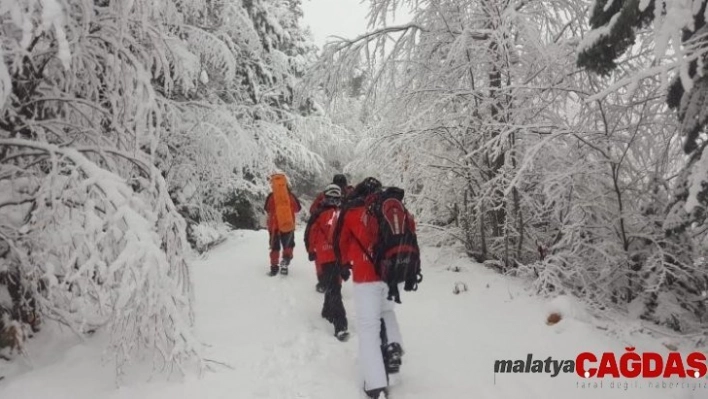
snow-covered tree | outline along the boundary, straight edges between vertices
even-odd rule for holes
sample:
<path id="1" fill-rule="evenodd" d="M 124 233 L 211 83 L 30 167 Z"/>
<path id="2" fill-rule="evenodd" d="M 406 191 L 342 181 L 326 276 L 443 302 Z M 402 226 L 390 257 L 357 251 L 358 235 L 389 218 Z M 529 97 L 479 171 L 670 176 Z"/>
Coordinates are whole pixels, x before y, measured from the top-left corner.
<path id="1" fill-rule="evenodd" d="M 157 366 L 172 369 L 201 358 L 200 344 L 192 335 L 192 288 L 186 256 L 186 222 L 220 221 L 229 200 L 262 196 L 267 188 L 267 174 L 279 166 L 293 173 L 322 173 L 325 160 L 313 150 L 334 133 L 325 115 L 313 116 L 316 106 L 294 107 L 293 90 L 314 51 L 299 24 L 299 1 L 227 0 L 152 1 L 0 0 L 0 235 L 0 287 L 12 292 L 11 323 L 2 309 L 0 331 L 18 321 L 38 328 L 35 314 L 64 323 L 80 335 L 107 328 L 112 334 L 112 349 L 119 371 L 127 361 L 141 355 L 151 356 Z"/>
<path id="2" fill-rule="evenodd" d="M 707 90 L 704 65 L 706 58 L 706 1 L 689 2 L 669 1 L 658 3 L 651 1 L 598 1 L 592 10 L 590 24 L 593 29 L 584 39 L 579 50 L 578 64 L 598 74 L 613 77 L 615 81 L 603 88 L 593 97 L 598 98 L 626 89 L 632 91 L 644 80 L 650 80 L 666 97 L 668 107 L 675 110 L 678 121 L 676 128 L 683 140 L 683 150 L 689 157 L 685 164 L 678 154 L 672 153 L 674 163 L 683 166 L 672 186 L 671 197 L 663 203 L 664 209 L 654 211 L 666 216 L 661 229 L 667 235 L 659 245 L 661 255 L 646 278 L 651 279 L 653 287 L 646 303 L 647 308 L 643 317 L 669 324 L 676 329 L 684 329 L 680 319 L 684 309 L 704 323 L 706 318 L 705 291 L 708 286 L 708 269 L 702 260 L 705 255 L 706 192 L 708 185 L 708 168 L 704 167 L 705 126 L 708 121 L 704 111 L 706 107 L 705 97 Z M 676 304 L 674 308 L 663 312 L 657 312 L 657 305 Z M 634 73 L 628 74 L 621 72 L 629 64 L 633 64 Z M 636 64 L 637 54 L 646 54 L 641 64 Z"/>
<path id="3" fill-rule="evenodd" d="M 293 90 L 315 50 L 299 25 L 301 14 L 298 1 L 249 1 L 233 0 L 212 4 L 207 12 L 196 15 L 189 22 L 200 29 L 180 29 L 188 44 L 185 59 L 175 63 L 180 68 L 194 64 L 194 70 L 180 73 L 193 77 L 189 92 L 170 94 L 170 102 L 174 133 L 165 144 L 163 169 L 180 209 L 193 220 L 219 220 L 224 213 L 230 215 L 237 211 L 233 204 L 243 212 L 253 213 L 255 207 L 250 204 L 263 196 L 267 188 L 267 175 L 276 167 L 285 170 L 293 177 L 311 174 L 317 175 L 323 172 L 323 160 L 306 138 L 313 134 L 302 127 L 309 124 L 312 105 L 298 108 L 293 105 Z M 317 135 L 331 136 L 330 131 L 320 130 Z"/>
<path id="4" fill-rule="evenodd" d="M 521 212 L 517 188 L 510 185 L 517 166 L 519 151 L 540 133 L 547 132 L 554 123 L 537 122 L 548 109 L 548 100 L 554 95 L 549 89 L 562 82 L 571 51 L 561 37 L 573 20 L 572 4 L 567 6 L 490 0 L 481 2 L 466 1 L 417 2 L 411 22 L 396 26 L 386 25 L 387 9 L 404 6 L 407 2 L 387 1 L 372 3 L 372 31 L 354 39 L 335 42 L 326 47 L 313 76 L 325 76 L 319 81 L 335 96 L 355 69 L 371 71 L 368 81 L 369 104 L 374 111 L 366 112 L 381 122 L 373 124 L 375 133 L 362 152 L 368 156 L 361 164 L 367 163 L 409 190 L 415 203 L 437 215 L 438 222 L 454 220 L 463 231 L 467 248 L 485 258 L 493 258 L 511 243 L 515 248 L 523 246 L 523 228 L 517 223 L 513 233 L 508 227 L 514 224 L 509 215 Z M 556 62 L 559 54 L 565 54 L 563 63 Z M 440 215 L 448 211 L 453 210 L 454 217 Z M 443 180 L 448 188 L 440 191 Z M 512 256 L 503 256 L 508 264 Z M 547 93 L 539 98 L 544 86 Z"/>
<path id="5" fill-rule="evenodd" d="M 593 30 L 584 40 L 578 56 L 578 64 L 600 74 L 609 75 L 623 64 L 637 41 L 637 31 L 649 26 L 653 28 L 650 47 L 654 56 L 643 65 L 641 71 L 633 76 L 619 79 L 597 95 L 604 95 L 624 86 L 634 87 L 641 80 L 657 76 L 661 78 L 663 87 L 668 89 L 667 104 L 677 111 L 685 154 L 690 155 L 687 172 L 681 176 L 688 181 L 678 183 L 680 187 L 686 186 L 687 192 L 677 195 L 682 198 L 674 204 L 672 220 L 677 223 L 676 217 L 682 219 L 682 230 L 695 221 L 703 225 L 705 218 L 705 202 L 708 173 L 702 156 L 705 146 L 704 129 L 708 121 L 705 98 L 708 88 L 705 73 L 706 47 L 706 1 L 684 2 L 670 0 L 659 4 L 659 11 L 654 1 L 598 1 L 592 11 L 590 23 Z"/>
<path id="6" fill-rule="evenodd" d="M 690 241 L 664 235 L 665 214 L 661 209 L 670 205 L 669 188 L 681 167 L 675 122 L 651 79 L 606 96 L 594 96 L 608 85 L 607 81 L 576 67 L 577 52 L 585 48 L 581 40 L 587 31 L 584 2 L 464 1 L 371 1 L 371 32 L 327 44 L 309 80 L 311 87 L 321 87 L 335 105 L 343 102 L 350 77 L 365 70 L 367 134 L 357 148 L 358 158 L 347 167 L 361 175 L 371 174 L 407 190 L 409 202 L 424 231 L 439 232 L 450 240 L 461 242 L 468 254 L 498 269 L 532 277 L 540 293 L 573 293 L 600 311 L 610 309 L 629 312 L 683 331 L 699 327 L 703 321 L 702 303 L 696 300 L 697 286 L 688 280 L 700 257 Z M 643 41 L 628 49 L 627 61 L 614 73 L 619 80 L 635 76 L 649 56 L 650 43 Z M 388 22 L 391 10 L 407 6 L 412 8 L 412 20 L 395 26 Z"/>
<path id="7" fill-rule="evenodd" d="M 175 4 L 158 5 L 147 1 L 122 4 L 116 2 L 36 1 L 2 1 L 0 15 L 3 56 L 0 66 L 0 178 L 3 194 L 0 238 L 9 249 L 3 256 L 0 271 L 21 286 L 21 298 L 30 298 L 43 318 L 57 320 L 82 335 L 104 327 L 111 332 L 113 353 L 119 372 L 126 361 L 140 355 L 149 355 L 158 367 L 172 368 L 200 358 L 200 344 L 192 335 L 192 296 L 190 272 L 185 260 L 185 225 L 169 197 L 167 186 L 154 162 L 160 141 L 166 131 L 166 113 L 153 79 L 164 78 L 164 87 L 170 88 L 173 75 L 169 72 L 170 44 L 180 42 L 167 25 L 188 11 Z"/>

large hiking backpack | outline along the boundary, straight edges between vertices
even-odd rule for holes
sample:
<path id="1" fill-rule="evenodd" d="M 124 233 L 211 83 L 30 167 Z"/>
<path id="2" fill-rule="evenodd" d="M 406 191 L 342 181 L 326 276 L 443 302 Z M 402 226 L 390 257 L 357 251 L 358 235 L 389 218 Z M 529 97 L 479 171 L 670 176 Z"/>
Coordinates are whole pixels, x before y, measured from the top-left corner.
<path id="1" fill-rule="evenodd" d="M 319 206 L 313 210 L 315 211 L 311 213 L 306 225 L 305 231 L 303 236 L 305 248 L 309 255 L 311 251 L 309 244 L 309 236 L 312 226 L 322 212 L 323 210 L 322 206 Z"/>
<path id="2" fill-rule="evenodd" d="M 309 238 L 310 232 L 314 224 L 322 213 L 331 208 L 336 207 L 330 203 L 325 199 L 315 208 L 314 213 L 311 214 L 307 222 L 306 227 L 304 234 L 304 238 L 305 248 L 309 255 L 311 249 L 309 243 Z M 333 223 L 330 230 L 324 234 L 328 235 L 330 239 L 334 240 L 334 228 L 336 227 L 336 223 Z M 334 220 L 338 220 L 336 218 L 338 215 L 336 212 Z"/>
<path id="3" fill-rule="evenodd" d="M 270 179 L 275 209 L 275 213 L 279 231 L 285 233 L 292 232 L 295 228 L 295 220 L 293 217 L 291 203 L 290 191 L 287 184 L 287 177 L 283 174 L 273 174 Z"/>
<path id="4" fill-rule="evenodd" d="M 375 270 L 377 274 L 389 287 L 388 299 L 401 303 L 398 285 L 404 283 L 404 291 L 416 291 L 418 285 L 422 280 L 419 246 L 413 220 L 402 202 L 404 195 L 404 190 L 397 187 L 388 187 L 372 195 L 367 198 L 367 212 L 375 221 L 376 238 L 372 256 Z"/>

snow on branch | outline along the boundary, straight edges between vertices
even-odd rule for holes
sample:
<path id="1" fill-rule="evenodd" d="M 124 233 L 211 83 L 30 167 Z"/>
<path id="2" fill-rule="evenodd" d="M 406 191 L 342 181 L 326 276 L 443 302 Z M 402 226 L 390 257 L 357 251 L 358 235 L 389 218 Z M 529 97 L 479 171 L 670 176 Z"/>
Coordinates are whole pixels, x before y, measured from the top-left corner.
<path id="1" fill-rule="evenodd" d="M 22 274 L 30 281 L 42 313 L 66 325 L 81 335 L 105 328 L 110 331 L 112 352 L 119 373 L 131 359 L 150 355 L 157 368 L 172 370 L 176 367 L 181 370 L 189 361 L 201 359 L 201 345 L 192 333 L 193 317 L 192 283 L 189 268 L 182 255 L 186 246 L 184 221 L 177 213 L 168 195 L 164 180 L 153 170 L 142 179 L 138 190 L 117 174 L 102 168 L 77 149 L 19 139 L 0 139 L 0 148 L 29 148 L 46 154 L 49 160 L 47 174 L 31 166 L 24 173 L 33 175 L 32 194 L 35 202 L 27 223 L 4 235 L 12 246 Z M 149 163 L 138 161 L 141 166 L 148 167 Z"/>

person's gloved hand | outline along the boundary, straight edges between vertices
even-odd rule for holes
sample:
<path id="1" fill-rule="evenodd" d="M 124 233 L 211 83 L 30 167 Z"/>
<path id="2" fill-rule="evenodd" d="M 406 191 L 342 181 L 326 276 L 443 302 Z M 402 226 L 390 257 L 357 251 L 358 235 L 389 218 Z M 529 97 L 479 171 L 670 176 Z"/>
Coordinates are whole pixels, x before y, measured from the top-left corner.
<path id="1" fill-rule="evenodd" d="M 404 291 L 413 291 L 417 290 L 417 279 L 414 275 L 413 277 L 409 277 L 405 279 L 404 286 Z"/>
<path id="2" fill-rule="evenodd" d="M 316 254 L 314 253 L 309 253 L 308 256 L 308 260 L 311 261 L 315 261 L 316 259 Z"/>
<path id="3" fill-rule="evenodd" d="M 420 267 L 420 262 L 418 262 L 416 269 L 416 273 L 410 273 L 406 278 L 404 284 L 404 291 L 417 291 L 418 285 L 422 280 L 423 278 Z"/>
<path id="4" fill-rule="evenodd" d="M 351 274 L 350 267 L 349 265 L 345 265 L 341 267 L 341 271 L 340 273 L 343 280 L 346 281 L 350 278 Z"/>

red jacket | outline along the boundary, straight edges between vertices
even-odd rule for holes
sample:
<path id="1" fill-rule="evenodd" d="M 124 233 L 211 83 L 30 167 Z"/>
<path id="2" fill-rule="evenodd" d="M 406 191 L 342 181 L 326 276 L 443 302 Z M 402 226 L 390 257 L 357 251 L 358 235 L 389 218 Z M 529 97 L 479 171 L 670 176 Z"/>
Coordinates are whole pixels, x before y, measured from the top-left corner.
<path id="1" fill-rule="evenodd" d="M 380 280 L 368 255 L 373 254 L 374 237 L 376 237 L 378 228 L 373 217 L 367 214 L 365 207 L 362 205 L 347 209 L 340 217 L 335 237 L 338 247 L 336 251 L 341 265 L 350 264 L 352 269 L 352 281 L 356 283 L 373 282 Z"/>
<path id="2" fill-rule="evenodd" d="M 373 282 L 382 280 L 377 275 L 371 258 L 374 254 L 373 248 L 378 234 L 378 226 L 375 218 L 368 214 L 363 200 L 356 199 L 359 203 L 353 203 L 341 213 L 335 234 L 336 245 L 335 252 L 341 265 L 351 264 L 352 270 L 352 280 L 356 283 Z M 409 212 L 408 215 L 409 228 L 415 233 L 416 227 L 414 219 Z"/>
<path id="3" fill-rule="evenodd" d="M 275 209 L 275 203 L 271 192 L 267 197 L 265 202 L 264 209 L 267 213 L 268 217 L 267 220 L 267 227 L 269 232 L 274 232 L 278 230 L 278 226 Z M 294 194 L 290 193 L 290 202 L 293 218 L 293 220 L 296 220 L 295 214 L 301 210 L 301 205 L 298 198 Z"/>
<path id="4" fill-rule="evenodd" d="M 318 208 L 325 197 L 324 192 L 320 192 L 317 196 L 313 201 L 310 208 L 310 214 L 314 214 L 317 209 Z M 351 186 L 346 186 L 342 193 L 342 198 L 343 200 L 352 193 L 354 188 Z"/>
<path id="5" fill-rule="evenodd" d="M 334 232 L 337 222 L 337 218 L 339 214 L 339 209 L 333 206 L 329 206 L 323 210 L 312 223 L 308 226 L 306 239 L 306 247 L 311 252 L 316 253 L 316 264 L 321 266 L 325 264 L 332 263 L 336 261 L 333 245 Z"/>

